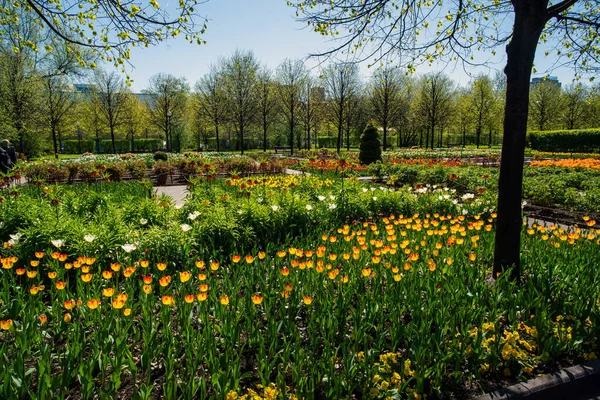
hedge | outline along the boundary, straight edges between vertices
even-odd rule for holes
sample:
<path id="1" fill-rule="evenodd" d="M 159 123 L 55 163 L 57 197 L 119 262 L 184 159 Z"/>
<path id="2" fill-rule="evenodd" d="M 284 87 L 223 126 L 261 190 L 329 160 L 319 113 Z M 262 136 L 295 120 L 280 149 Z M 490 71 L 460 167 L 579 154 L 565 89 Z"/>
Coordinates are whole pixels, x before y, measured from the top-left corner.
<path id="1" fill-rule="evenodd" d="M 112 153 L 112 140 L 100 140 L 98 144 L 95 139 L 89 139 L 81 140 L 81 144 L 78 139 L 62 140 L 61 153 L 72 154 L 88 152 L 93 153 Z M 127 153 L 132 151 L 139 152 L 154 152 L 163 149 L 163 140 L 158 138 L 140 138 L 134 140 L 134 150 L 132 148 L 130 139 L 119 139 L 115 140 L 115 146 L 117 153 Z"/>
<path id="2" fill-rule="evenodd" d="M 583 129 L 579 130 L 566 130 L 544 131 L 533 131 L 528 133 L 528 143 L 531 149 L 549 152 L 578 152 L 583 153 L 600 152 L 600 129 Z"/>

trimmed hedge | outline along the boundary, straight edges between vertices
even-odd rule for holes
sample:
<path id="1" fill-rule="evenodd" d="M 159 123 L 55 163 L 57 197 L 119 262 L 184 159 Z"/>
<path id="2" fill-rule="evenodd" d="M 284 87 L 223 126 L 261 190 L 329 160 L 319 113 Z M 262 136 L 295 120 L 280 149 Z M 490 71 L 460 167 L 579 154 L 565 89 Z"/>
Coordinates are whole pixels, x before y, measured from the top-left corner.
<path id="1" fill-rule="evenodd" d="M 535 131 L 529 132 L 527 137 L 529 146 L 534 150 L 550 152 L 578 152 L 583 153 L 600 152 L 600 129 L 582 129 L 580 130 L 566 130 L 544 131 Z"/>
<path id="2" fill-rule="evenodd" d="M 112 153 L 112 140 L 101 140 L 97 144 L 95 139 L 89 139 L 81 140 L 81 148 L 80 145 L 79 140 L 76 139 L 62 140 L 61 153 L 74 154 L 87 152 L 94 153 Z M 135 138 L 134 143 L 135 148 L 131 149 L 131 139 L 119 139 L 115 140 L 115 146 L 117 153 L 140 152 L 154 152 L 163 149 L 163 140 L 159 138 Z"/>

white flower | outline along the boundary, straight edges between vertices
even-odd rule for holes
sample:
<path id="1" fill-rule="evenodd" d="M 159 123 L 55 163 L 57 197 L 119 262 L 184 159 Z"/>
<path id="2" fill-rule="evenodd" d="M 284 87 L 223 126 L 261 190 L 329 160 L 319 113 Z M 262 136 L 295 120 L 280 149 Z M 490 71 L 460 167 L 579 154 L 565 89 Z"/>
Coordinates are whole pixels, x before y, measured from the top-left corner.
<path id="1" fill-rule="evenodd" d="M 17 241 L 21 238 L 23 234 L 21 233 L 15 233 L 17 234 L 12 234 L 8 235 L 14 240 Z"/>
<path id="2" fill-rule="evenodd" d="M 375 196 L 373 196 L 373 201 L 376 201 L 377 199 L 377 197 Z"/>
<path id="3" fill-rule="evenodd" d="M 200 212 L 198 211 L 194 211 L 194 212 L 189 214 L 188 217 L 189 219 L 193 221 L 194 220 L 200 215 Z"/>
<path id="4" fill-rule="evenodd" d="M 333 195 L 329 195 L 329 197 L 331 200 L 335 200 L 337 198 Z"/>
<path id="5" fill-rule="evenodd" d="M 10 239 L 7 243 L 11 246 L 15 246 L 18 242 L 18 240 L 12 239 Z"/>
<path id="6" fill-rule="evenodd" d="M 65 244 L 65 241 L 63 240 L 54 240 L 54 239 L 50 241 L 53 245 L 59 249 Z"/>
<path id="7" fill-rule="evenodd" d="M 83 239 L 87 242 L 90 243 L 92 243 L 96 238 L 96 237 L 90 234 L 86 234 L 88 235 L 85 235 Z"/>
<path id="8" fill-rule="evenodd" d="M 178 210 L 182 208 L 183 206 L 183 204 L 178 204 L 173 207 Z"/>
<path id="9" fill-rule="evenodd" d="M 142 225 L 146 225 L 148 221 L 146 220 L 148 219 L 142 218 L 141 218 L 139 222 L 141 226 Z"/>
<path id="10" fill-rule="evenodd" d="M 121 246 L 126 253 L 129 253 L 136 249 L 136 245 L 134 244 L 126 244 Z"/>
<path id="11" fill-rule="evenodd" d="M 456 204 L 454 205 L 458 204 L 458 200 L 456 199 L 454 199 L 453 202 L 453 204 Z"/>
<path id="12" fill-rule="evenodd" d="M 280 207 L 276 205 L 272 205 L 271 207 L 273 211 L 277 211 L 279 208 Z"/>
<path id="13" fill-rule="evenodd" d="M 306 207 L 306 209 L 310 211 L 311 210 L 313 209 L 313 206 L 309 204 L 307 204 Z"/>
<path id="14" fill-rule="evenodd" d="M 257 200 L 258 203 L 262 203 L 263 202 L 263 198 L 261 197 L 260 196 Z"/>
<path id="15" fill-rule="evenodd" d="M 373 187 L 369 188 L 372 190 L 370 191 L 374 191 L 377 189 Z"/>
<path id="16" fill-rule="evenodd" d="M 528 203 L 527 202 L 523 200 L 522 203 L 522 207 L 525 207 Z"/>
<path id="17" fill-rule="evenodd" d="M 464 201 L 465 200 L 471 199 L 475 197 L 475 195 L 471 193 L 467 193 L 465 194 L 461 197 Z"/>
<path id="18" fill-rule="evenodd" d="M 184 232 L 185 232 L 189 231 L 192 227 L 190 225 L 186 224 L 181 224 L 180 226 L 183 231 Z"/>
<path id="19" fill-rule="evenodd" d="M 363 192 L 367 192 L 369 190 L 367 188 L 363 188 L 362 190 Z"/>
<path id="20" fill-rule="evenodd" d="M 337 207 L 336 204 L 332 203 L 330 203 L 328 208 L 331 210 L 335 209 Z"/>
<path id="21" fill-rule="evenodd" d="M 325 196 L 319 195 L 318 198 L 320 201 L 324 201 L 325 200 Z"/>
<path id="22" fill-rule="evenodd" d="M 467 215 L 468 214 L 468 210 L 467 209 L 463 209 L 462 212 L 463 215 Z"/>

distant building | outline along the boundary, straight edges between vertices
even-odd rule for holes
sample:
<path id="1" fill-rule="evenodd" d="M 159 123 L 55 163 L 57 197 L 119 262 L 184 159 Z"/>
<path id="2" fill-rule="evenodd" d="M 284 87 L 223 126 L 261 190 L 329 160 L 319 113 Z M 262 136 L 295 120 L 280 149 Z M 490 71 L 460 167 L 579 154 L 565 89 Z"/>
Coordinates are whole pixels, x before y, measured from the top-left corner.
<path id="1" fill-rule="evenodd" d="M 533 78 L 530 84 L 532 88 L 541 83 L 545 82 L 550 83 L 555 85 L 559 88 L 561 88 L 562 84 L 561 84 L 556 76 L 549 76 L 545 77 L 539 77 Z"/>

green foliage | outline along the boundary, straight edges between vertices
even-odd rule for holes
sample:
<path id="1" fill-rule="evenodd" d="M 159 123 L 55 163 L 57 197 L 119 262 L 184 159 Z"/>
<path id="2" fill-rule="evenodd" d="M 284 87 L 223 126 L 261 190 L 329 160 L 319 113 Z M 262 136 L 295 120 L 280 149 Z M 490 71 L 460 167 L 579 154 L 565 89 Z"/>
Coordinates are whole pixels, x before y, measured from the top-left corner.
<path id="1" fill-rule="evenodd" d="M 359 159 L 362 164 L 371 164 L 382 159 L 382 155 L 381 144 L 378 133 L 377 128 L 371 123 L 369 123 L 361 136 L 360 151 Z"/>
<path id="2" fill-rule="evenodd" d="M 154 153 L 153 157 L 155 161 L 160 161 L 158 160 L 167 161 L 168 159 L 168 154 L 164 152 L 160 151 L 158 151 Z"/>
<path id="3" fill-rule="evenodd" d="M 528 133 L 528 138 L 529 146 L 534 150 L 553 152 L 579 152 L 583 153 L 600 152 L 600 129 L 582 129 L 580 130 L 566 130 L 544 131 L 533 131 Z"/>

